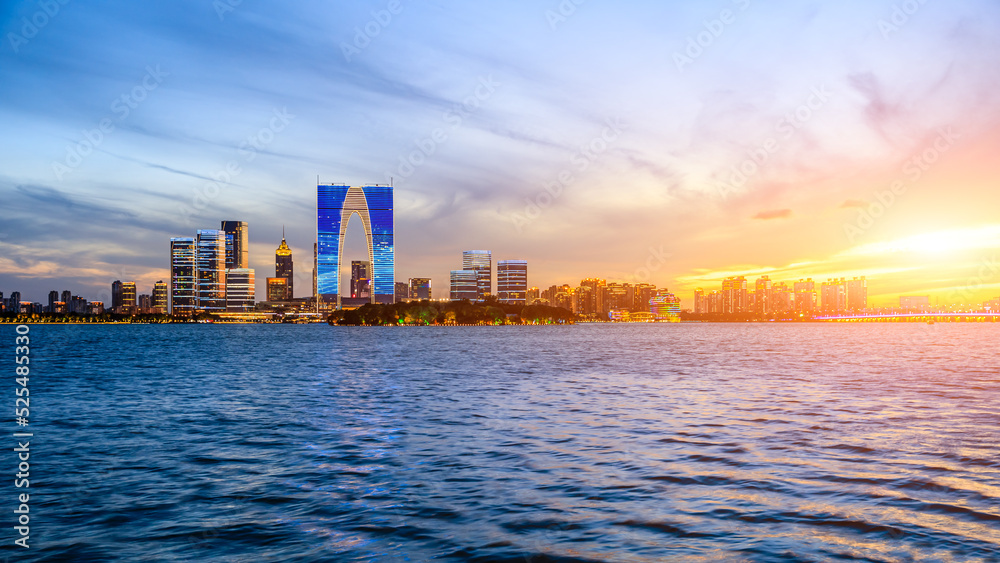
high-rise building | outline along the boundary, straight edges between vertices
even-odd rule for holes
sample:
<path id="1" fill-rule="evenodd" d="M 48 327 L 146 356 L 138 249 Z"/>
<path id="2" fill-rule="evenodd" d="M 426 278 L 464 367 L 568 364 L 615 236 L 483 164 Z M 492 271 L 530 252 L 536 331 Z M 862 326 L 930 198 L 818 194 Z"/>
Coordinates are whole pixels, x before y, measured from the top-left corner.
<path id="1" fill-rule="evenodd" d="M 743 314 L 749 312 L 749 300 L 747 282 L 743 276 L 725 278 L 722 287 L 722 303 L 723 313 L 732 314 Z"/>
<path id="2" fill-rule="evenodd" d="M 171 274 L 169 304 L 170 314 L 180 316 L 189 316 L 194 313 L 197 302 L 197 285 L 196 280 L 197 258 L 197 248 L 195 239 L 191 237 L 176 237 L 171 239 Z"/>
<path id="3" fill-rule="evenodd" d="M 405 301 L 409 298 L 409 291 L 408 293 L 409 285 L 405 282 L 395 282 L 394 291 L 394 296 L 397 303 Z"/>
<path id="4" fill-rule="evenodd" d="M 702 314 L 706 312 L 705 307 L 705 293 L 703 288 L 696 288 L 694 292 L 694 314 Z"/>
<path id="5" fill-rule="evenodd" d="M 226 269 L 226 312 L 246 312 L 253 311 L 255 304 L 255 273 L 253 269 L 245 268 Z"/>
<path id="6" fill-rule="evenodd" d="M 787 284 L 783 282 L 772 284 L 770 295 L 770 312 L 777 313 L 787 313 L 793 311 L 792 302 L 792 293 Z"/>
<path id="7" fill-rule="evenodd" d="M 370 262 L 356 260 L 351 262 L 351 269 L 350 296 L 353 298 L 370 298 Z"/>
<path id="8" fill-rule="evenodd" d="M 139 313 L 149 313 L 152 307 L 151 303 L 152 299 L 150 294 L 141 294 L 137 296 L 137 308 Z"/>
<path id="9" fill-rule="evenodd" d="M 113 312 L 117 312 L 122 305 L 123 297 L 123 283 L 119 280 L 112 281 L 111 296 L 112 299 L 111 306 Z"/>
<path id="10" fill-rule="evenodd" d="M 492 294 L 492 264 L 491 251 L 485 250 L 471 250 L 463 252 L 463 270 L 476 271 L 477 287 L 477 300 L 482 300 L 487 295 Z"/>
<path id="11" fill-rule="evenodd" d="M 314 256 L 313 281 L 312 294 L 313 298 L 318 300 L 318 243 L 314 243 Z"/>
<path id="12" fill-rule="evenodd" d="M 430 278 L 409 278 L 409 298 L 419 300 L 432 299 L 431 280 Z"/>
<path id="13" fill-rule="evenodd" d="M 859 312 L 867 309 L 868 295 L 867 282 L 864 276 L 860 278 L 856 277 L 846 282 L 846 301 L 847 309 L 854 312 Z"/>
<path id="14" fill-rule="evenodd" d="M 500 260 L 497 266 L 497 297 L 503 303 L 524 305 L 526 301 L 527 287 L 527 262 L 523 260 Z"/>
<path id="15" fill-rule="evenodd" d="M 842 277 L 840 280 L 832 279 L 822 283 L 821 288 L 821 304 L 823 312 L 829 314 L 839 313 L 847 310 L 847 301 L 846 280 Z"/>
<path id="16" fill-rule="evenodd" d="M 288 295 L 287 278 L 277 277 L 275 278 L 266 278 L 267 296 L 267 301 L 271 302 L 276 301 L 284 301 L 288 300 Z"/>
<path id="17" fill-rule="evenodd" d="M 13 291 L 8 299 L 8 303 L 7 312 L 9 312 L 17 314 L 21 313 L 21 295 L 19 291 Z"/>
<path id="18" fill-rule="evenodd" d="M 156 282 L 155 283 L 152 292 L 152 301 L 151 305 L 155 313 L 165 313 L 168 311 L 169 295 L 169 285 L 161 280 Z"/>
<path id="19" fill-rule="evenodd" d="M 338 309 L 341 305 L 340 269 L 343 264 L 344 241 L 349 220 L 356 214 L 362 221 L 369 251 L 371 299 L 376 303 L 391 303 L 395 300 L 394 253 L 393 191 L 392 186 L 378 185 L 352 187 L 345 185 L 322 185 L 317 185 L 317 293 L 325 301 L 336 301 Z"/>
<path id="20" fill-rule="evenodd" d="M 293 279 L 293 261 L 292 252 L 286 242 L 283 231 L 283 237 L 281 242 L 275 253 L 275 277 L 285 278 L 287 282 L 288 299 L 294 298 Z"/>
<path id="21" fill-rule="evenodd" d="M 48 312 L 52 313 L 56 313 L 57 311 L 56 303 L 59 299 L 59 292 L 55 290 L 51 290 L 48 295 Z"/>
<path id="22" fill-rule="evenodd" d="M 538 287 L 532 287 L 527 290 L 526 295 L 526 302 L 529 304 L 533 304 L 540 299 L 540 291 Z"/>
<path id="23" fill-rule="evenodd" d="M 817 307 L 817 297 L 815 283 L 811 278 L 797 281 L 793 284 L 794 292 L 794 299 L 795 311 L 804 314 L 810 314 L 816 311 Z"/>
<path id="24" fill-rule="evenodd" d="M 226 312 L 226 283 L 225 272 L 226 250 L 225 246 L 226 240 L 225 232 L 221 230 L 209 229 L 197 231 L 196 254 L 196 310 L 211 313 Z"/>
<path id="25" fill-rule="evenodd" d="M 766 315 L 772 312 L 771 294 L 772 290 L 772 283 L 769 276 L 762 276 L 756 280 L 755 284 L 754 299 L 754 312 L 758 315 Z"/>
<path id="26" fill-rule="evenodd" d="M 72 301 L 72 292 L 69 290 L 64 290 L 61 294 L 61 298 L 60 300 L 65 303 L 68 304 Z"/>
<path id="27" fill-rule="evenodd" d="M 241 221 L 221 221 L 221 230 L 225 232 L 226 242 L 226 256 L 225 269 L 244 269 L 249 268 L 249 256 L 248 227 L 247 222 Z"/>
<path id="28" fill-rule="evenodd" d="M 454 270 L 450 272 L 450 300 L 460 300 L 467 299 L 471 301 L 478 299 L 479 291 L 477 272 L 473 270 Z"/>
<path id="29" fill-rule="evenodd" d="M 132 281 L 133 282 L 122 282 L 122 308 L 121 312 L 125 314 L 131 314 L 135 313 L 137 306 L 137 293 L 136 282 Z"/>

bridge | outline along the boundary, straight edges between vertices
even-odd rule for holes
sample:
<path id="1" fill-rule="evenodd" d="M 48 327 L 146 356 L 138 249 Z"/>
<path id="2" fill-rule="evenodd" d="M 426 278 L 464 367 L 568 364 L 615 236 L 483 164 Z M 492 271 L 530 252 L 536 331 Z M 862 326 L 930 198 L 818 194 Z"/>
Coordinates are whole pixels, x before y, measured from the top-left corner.
<path id="1" fill-rule="evenodd" d="M 861 322 L 865 321 L 874 322 L 952 322 L 996 322 L 1000 317 L 1000 313 L 982 312 L 972 313 L 897 313 L 849 315 L 816 317 L 812 320 L 827 321 L 852 321 Z"/>

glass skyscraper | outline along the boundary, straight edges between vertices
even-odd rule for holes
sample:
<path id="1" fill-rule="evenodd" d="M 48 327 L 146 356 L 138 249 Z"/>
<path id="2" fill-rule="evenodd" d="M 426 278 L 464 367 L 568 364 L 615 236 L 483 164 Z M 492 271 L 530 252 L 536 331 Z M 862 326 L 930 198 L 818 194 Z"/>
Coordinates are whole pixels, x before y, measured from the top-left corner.
<path id="1" fill-rule="evenodd" d="M 226 250 L 226 233 L 221 230 L 197 230 L 196 273 L 196 309 L 210 313 L 225 312 L 226 308 L 226 283 L 225 272 Z"/>
<path id="2" fill-rule="evenodd" d="M 171 270 L 170 293 L 170 313 L 174 315 L 182 315 L 189 316 L 193 314 L 196 306 L 196 267 L 197 249 L 195 239 L 191 237 L 176 237 L 171 239 Z"/>
<path id="3" fill-rule="evenodd" d="M 324 301 L 334 301 L 340 306 L 342 296 L 340 270 L 343 260 L 343 250 L 347 224 L 355 214 L 362 220 L 369 252 L 371 301 L 377 303 L 394 303 L 394 244 L 393 187 L 383 185 L 355 186 L 322 184 L 317 186 L 317 252 L 316 261 L 317 293 Z"/>
<path id="4" fill-rule="evenodd" d="M 502 303 L 525 305 L 527 289 L 527 262 L 523 260 L 502 260 L 498 262 L 497 275 L 497 297 Z"/>
<path id="5" fill-rule="evenodd" d="M 466 299 L 473 301 L 477 299 L 479 294 L 477 279 L 477 270 L 454 270 L 450 272 L 450 299 L 455 301 Z"/>
<path id="6" fill-rule="evenodd" d="M 480 300 L 484 299 L 486 295 L 492 293 L 492 262 L 491 251 L 485 250 L 471 250 L 463 252 L 463 270 L 472 270 L 476 272 L 477 288 L 477 296 L 475 299 Z"/>
<path id="7" fill-rule="evenodd" d="M 248 229 L 247 222 L 241 221 L 221 221 L 221 230 L 225 231 L 226 241 L 226 269 L 242 269 L 249 268 L 249 260 L 248 253 L 249 249 L 248 236 Z"/>

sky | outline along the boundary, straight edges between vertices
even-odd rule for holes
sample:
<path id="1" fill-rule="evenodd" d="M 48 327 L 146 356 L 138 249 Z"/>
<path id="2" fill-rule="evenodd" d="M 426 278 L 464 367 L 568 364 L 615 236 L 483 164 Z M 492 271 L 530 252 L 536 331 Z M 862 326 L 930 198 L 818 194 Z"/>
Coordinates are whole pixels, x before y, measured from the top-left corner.
<path id="1" fill-rule="evenodd" d="M 218 227 L 222 220 L 247 220 L 259 296 L 284 229 L 295 258 L 297 298 L 310 294 L 316 183 L 395 184 L 396 280 L 431 276 L 435 297 L 447 297 L 448 270 L 460 269 L 462 250 L 489 249 L 497 259 L 528 259 L 530 284 L 543 288 L 591 277 L 671 288 L 689 308 L 694 288 L 716 289 L 728 275 L 768 276 L 775 281 L 867 276 L 871 304 L 891 304 L 900 295 L 931 295 L 939 303 L 975 303 L 1000 296 L 1000 5 L 994 0 L 705 1 L 613 2 L 570 0 L 544 2 L 277 2 L 222 0 L 159 3 L 46 1 L 2 3 L 0 21 L 0 291 L 43 302 L 51 288 L 109 302 L 112 280 L 135 280 L 141 294 L 169 275 L 169 238 Z M 350 223 L 345 261 L 367 256 L 360 224 Z"/>

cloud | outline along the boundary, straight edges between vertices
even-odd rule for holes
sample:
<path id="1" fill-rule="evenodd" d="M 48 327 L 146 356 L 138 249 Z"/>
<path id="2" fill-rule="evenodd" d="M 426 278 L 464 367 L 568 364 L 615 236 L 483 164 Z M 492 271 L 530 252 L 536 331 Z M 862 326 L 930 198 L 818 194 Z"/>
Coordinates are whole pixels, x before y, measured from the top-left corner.
<path id="1" fill-rule="evenodd" d="M 867 207 L 868 203 L 862 200 L 850 199 L 845 201 L 840 205 L 839 209 L 863 208 Z"/>
<path id="2" fill-rule="evenodd" d="M 756 214 L 752 219 L 766 220 L 777 219 L 781 219 L 790 217 L 792 213 L 792 209 L 781 209 L 779 210 L 775 210 L 763 211 Z"/>

